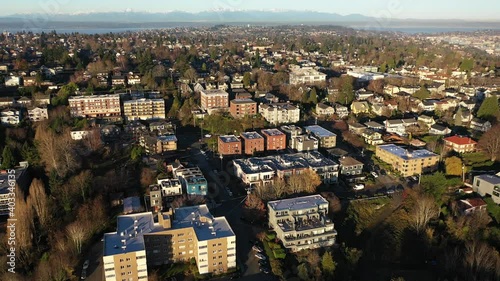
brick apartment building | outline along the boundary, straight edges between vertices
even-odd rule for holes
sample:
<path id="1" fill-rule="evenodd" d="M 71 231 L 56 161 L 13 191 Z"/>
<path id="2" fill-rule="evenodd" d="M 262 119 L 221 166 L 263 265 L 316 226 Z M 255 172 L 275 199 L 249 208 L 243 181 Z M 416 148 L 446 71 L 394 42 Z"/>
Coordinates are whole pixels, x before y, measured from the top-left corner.
<path id="1" fill-rule="evenodd" d="M 284 133 L 277 129 L 264 129 L 260 131 L 265 140 L 265 147 L 267 151 L 281 150 L 286 149 L 286 136 Z"/>
<path id="2" fill-rule="evenodd" d="M 241 137 L 243 141 L 244 154 L 248 155 L 252 155 L 256 152 L 260 152 L 265 151 L 265 143 L 264 139 L 261 135 L 256 132 L 245 132 L 241 134 Z"/>
<path id="3" fill-rule="evenodd" d="M 230 114 L 235 118 L 241 118 L 245 116 L 246 115 L 252 116 L 257 114 L 257 102 L 254 101 L 250 99 L 235 99 L 230 101 Z"/>
<path id="4" fill-rule="evenodd" d="M 201 104 L 201 108 L 209 112 L 209 114 L 214 111 L 221 110 L 227 110 L 229 103 L 229 94 L 225 91 L 217 89 L 210 90 L 202 90 L 200 93 Z"/>
<path id="5" fill-rule="evenodd" d="M 75 96 L 68 99 L 71 115 L 71 116 L 75 117 L 94 118 L 100 118 L 113 120 L 117 120 L 121 119 L 121 113 L 120 98 L 119 94 L 111 94 L 109 95 L 81 96 Z"/>
<path id="6" fill-rule="evenodd" d="M 224 156 L 227 155 L 240 155 L 242 152 L 242 144 L 240 139 L 233 135 L 228 135 L 224 136 L 219 136 L 218 141 L 218 150 L 219 154 Z"/>

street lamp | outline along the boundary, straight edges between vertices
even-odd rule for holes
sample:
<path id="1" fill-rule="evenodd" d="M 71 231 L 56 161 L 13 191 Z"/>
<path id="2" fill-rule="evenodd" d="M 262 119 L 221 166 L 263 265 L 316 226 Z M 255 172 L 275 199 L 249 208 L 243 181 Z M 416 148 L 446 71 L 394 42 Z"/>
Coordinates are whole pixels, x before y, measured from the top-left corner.
<path id="1" fill-rule="evenodd" d="M 221 169 L 219 170 L 223 171 L 223 156 L 221 153 L 220 155 Z"/>

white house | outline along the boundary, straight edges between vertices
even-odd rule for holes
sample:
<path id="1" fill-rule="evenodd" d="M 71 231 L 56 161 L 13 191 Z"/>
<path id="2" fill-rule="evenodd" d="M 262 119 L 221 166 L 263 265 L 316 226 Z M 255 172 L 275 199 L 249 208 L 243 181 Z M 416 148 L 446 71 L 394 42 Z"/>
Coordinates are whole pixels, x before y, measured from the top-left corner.
<path id="1" fill-rule="evenodd" d="M 5 86 L 8 87 L 16 87 L 20 85 L 20 77 L 16 76 L 9 76 L 5 77 Z"/>
<path id="2" fill-rule="evenodd" d="M 31 108 L 28 108 L 27 113 L 28 111 L 28 118 L 33 122 L 37 122 L 48 119 L 48 111 L 47 107 L 35 107 Z"/>
<path id="3" fill-rule="evenodd" d="M 9 125 L 13 126 L 17 125 L 21 122 L 22 118 L 22 114 L 20 110 L 16 109 L 5 109 L 0 112 L 0 116 L 1 122 L 4 125 Z"/>
<path id="4" fill-rule="evenodd" d="M 71 138 L 74 140 L 82 140 L 88 137 L 92 132 L 88 130 L 82 130 L 78 131 L 71 131 Z"/>

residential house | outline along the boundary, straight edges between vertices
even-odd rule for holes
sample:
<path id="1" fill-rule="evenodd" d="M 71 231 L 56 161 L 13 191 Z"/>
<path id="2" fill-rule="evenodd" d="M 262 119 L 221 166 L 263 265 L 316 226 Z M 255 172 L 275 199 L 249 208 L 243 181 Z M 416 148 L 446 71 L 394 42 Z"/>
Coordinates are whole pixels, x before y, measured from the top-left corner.
<path id="1" fill-rule="evenodd" d="M 280 127 L 281 131 L 285 133 L 287 140 L 288 145 L 291 149 L 292 147 L 292 138 L 295 137 L 299 136 L 303 134 L 303 132 L 302 128 L 299 127 L 294 125 L 285 125 Z"/>
<path id="2" fill-rule="evenodd" d="M 126 133 L 132 137 L 132 138 L 137 139 L 144 133 L 147 132 L 147 126 L 138 121 L 133 121 L 125 125 L 124 129 Z"/>
<path id="3" fill-rule="evenodd" d="M 476 212 L 486 211 L 487 205 L 487 204 L 483 199 L 479 198 L 469 198 L 465 199 L 462 199 L 457 201 L 457 205 L 461 214 L 464 215 L 468 215 L 473 213 Z"/>
<path id="4" fill-rule="evenodd" d="M 39 106 L 37 107 L 31 107 L 27 109 L 28 117 L 32 122 L 37 122 L 45 120 L 49 119 L 48 118 L 48 110 L 46 106 Z"/>
<path id="5" fill-rule="evenodd" d="M 112 84 L 112 86 L 126 86 L 126 76 L 118 75 L 116 76 L 112 76 L 111 80 Z"/>
<path id="6" fill-rule="evenodd" d="M 23 119 L 23 114 L 21 110 L 19 109 L 12 108 L 8 108 L 3 110 L 0 112 L 0 117 L 1 123 L 2 125 L 11 126 L 15 126 L 20 124 L 20 123 Z"/>
<path id="7" fill-rule="evenodd" d="M 365 123 L 364 122 L 365 127 L 369 129 L 371 129 L 377 131 L 381 131 L 385 129 L 385 127 L 384 125 L 374 121 L 370 121 Z"/>
<path id="8" fill-rule="evenodd" d="M 307 126 L 304 128 L 307 133 L 312 135 L 317 139 L 319 140 L 319 147 L 324 148 L 332 148 L 336 146 L 336 140 L 337 136 L 333 133 L 320 126 L 316 125 L 311 125 L 313 126 Z"/>
<path id="9" fill-rule="evenodd" d="M 308 67 L 303 67 L 305 68 L 300 68 L 294 69 L 291 71 L 289 76 L 290 82 L 291 85 L 306 84 L 312 84 L 319 83 L 327 81 L 326 80 L 327 75 L 318 71 Z"/>
<path id="10" fill-rule="evenodd" d="M 4 80 L 4 82 L 6 87 L 16 87 L 20 86 L 20 78 L 19 76 L 15 76 L 11 75 L 12 76 L 6 76 Z"/>
<path id="11" fill-rule="evenodd" d="M 115 125 L 106 125 L 102 127 L 101 128 L 101 136 L 102 136 L 104 140 L 114 140 L 120 137 L 121 131 L 120 127 L 119 127 Z"/>
<path id="12" fill-rule="evenodd" d="M 349 124 L 349 131 L 357 135 L 360 135 L 367 129 L 366 126 L 356 122 L 356 123 Z"/>
<path id="13" fill-rule="evenodd" d="M 268 209 L 269 227 L 275 231 L 279 240 L 282 241 L 284 247 L 293 252 L 324 247 L 329 247 L 334 245 L 336 240 L 337 232 L 334 228 L 334 224 L 328 216 L 329 204 L 327 200 L 319 195 L 308 196 L 267 202 Z"/>
<path id="14" fill-rule="evenodd" d="M 342 157 L 339 159 L 340 167 L 340 172 L 342 175 L 349 176 L 361 175 L 363 170 L 364 164 L 361 162 L 351 157 L 347 156 L 348 157 Z"/>
<path id="15" fill-rule="evenodd" d="M 207 181 L 199 167 L 193 168 L 182 168 L 176 169 L 174 173 L 174 177 L 180 180 L 183 187 L 186 191 L 187 194 L 191 195 L 206 196 L 208 188 Z"/>
<path id="16" fill-rule="evenodd" d="M 358 102 L 360 101 L 356 101 L 351 104 L 351 111 L 356 115 L 364 113 L 368 113 L 370 112 L 370 108 L 368 103 L 366 101 Z"/>
<path id="17" fill-rule="evenodd" d="M 76 141 L 85 139 L 89 137 L 93 132 L 94 131 L 88 130 L 74 130 L 70 132 L 71 139 Z"/>
<path id="18" fill-rule="evenodd" d="M 470 129 L 481 132 L 486 132 L 490 130 L 492 126 L 490 122 L 485 120 L 482 120 L 478 118 L 473 118 L 470 123 Z"/>
<path id="19" fill-rule="evenodd" d="M 171 200 L 175 198 L 173 197 L 179 196 L 183 194 L 182 190 L 182 186 L 181 182 L 177 179 L 158 179 L 156 184 L 150 185 L 148 190 L 150 201 L 150 206 L 152 210 L 156 213 L 162 211 L 167 204 L 163 201 Z"/>
<path id="20" fill-rule="evenodd" d="M 366 91 L 365 89 L 361 89 L 361 90 L 356 91 L 355 96 L 356 100 L 361 101 L 367 100 L 375 95 L 375 93 L 371 91 Z"/>
<path id="21" fill-rule="evenodd" d="M 134 74 L 133 72 L 129 72 L 127 76 L 127 84 L 130 85 L 140 85 L 141 83 L 141 76 L 138 74 Z"/>
<path id="22" fill-rule="evenodd" d="M 432 116 L 424 115 L 420 115 L 417 120 L 418 120 L 419 123 L 423 123 L 424 124 L 428 127 L 430 127 L 436 123 L 433 117 Z"/>
<path id="23" fill-rule="evenodd" d="M 349 112 L 348 107 L 339 104 L 335 104 L 334 106 L 336 114 L 339 118 L 346 118 L 349 114 Z"/>
<path id="24" fill-rule="evenodd" d="M 474 191 L 484 197 L 485 196 L 490 195 L 493 200 L 496 204 L 500 204 L 500 172 L 498 175 L 492 175 L 486 174 L 475 176 L 473 182 L 473 187 Z"/>
<path id="25" fill-rule="evenodd" d="M 314 151 L 318 150 L 319 146 L 319 142 L 318 139 L 310 135 L 299 135 L 301 136 L 296 136 L 291 138 L 291 140 L 290 144 L 291 148 L 299 152 L 310 151 Z"/>
<path id="26" fill-rule="evenodd" d="M 372 129 L 366 129 L 361 135 L 366 143 L 373 146 L 377 145 L 385 143 L 384 142 L 382 138 L 382 134 Z"/>
<path id="27" fill-rule="evenodd" d="M 444 139 L 444 143 L 445 149 L 455 151 L 459 153 L 465 153 L 472 152 L 476 151 L 477 142 L 468 137 L 462 136 L 452 136 Z"/>
<path id="28" fill-rule="evenodd" d="M 162 135 L 158 136 L 154 134 L 141 134 L 139 140 L 139 144 L 144 148 L 146 153 L 150 155 L 160 154 L 171 151 L 176 151 L 177 149 L 178 141 L 175 135 Z"/>
<path id="29" fill-rule="evenodd" d="M 459 103 L 459 106 L 466 108 L 470 111 L 472 111 L 476 108 L 477 104 L 477 101 L 473 100 L 464 100 Z"/>
<path id="30" fill-rule="evenodd" d="M 443 135 L 441 136 L 447 135 L 451 133 L 451 129 L 448 128 L 448 127 L 436 124 L 435 124 L 430 127 L 429 132 L 430 135 Z"/>
<path id="31" fill-rule="evenodd" d="M 15 105 L 15 101 L 13 97 L 0 97 L 0 107 L 3 108 L 10 107 Z"/>
<path id="32" fill-rule="evenodd" d="M 316 114 L 319 116 L 325 117 L 332 116 L 334 113 L 335 115 L 335 109 L 332 107 L 323 103 L 318 103 L 316 106 Z"/>

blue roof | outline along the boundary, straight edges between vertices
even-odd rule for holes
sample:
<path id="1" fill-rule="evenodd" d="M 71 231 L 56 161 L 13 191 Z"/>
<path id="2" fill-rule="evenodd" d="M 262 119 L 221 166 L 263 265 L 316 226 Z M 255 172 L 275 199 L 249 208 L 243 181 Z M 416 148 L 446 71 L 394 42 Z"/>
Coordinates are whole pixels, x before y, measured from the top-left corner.
<path id="1" fill-rule="evenodd" d="M 480 175 L 475 177 L 477 178 L 484 181 L 489 183 L 493 185 L 499 185 L 500 183 L 500 177 L 495 175 L 490 175 L 486 174 L 484 175 Z"/>
<path id="2" fill-rule="evenodd" d="M 203 241 L 234 236 L 235 235 L 225 217 L 213 217 L 208 208 L 207 205 L 198 205 L 200 206 L 185 207 L 174 209 L 174 220 L 172 224 L 172 229 L 179 229 L 191 227 L 193 228 L 199 241 Z"/>
<path id="3" fill-rule="evenodd" d="M 316 125 L 311 125 L 313 126 L 309 126 L 305 127 L 305 130 L 311 133 L 320 138 L 336 136 L 337 135 L 327 130 L 320 126 Z"/>
<path id="4" fill-rule="evenodd" d="M 397 146 L 393 144 L 390 144 L 386 145 L 381 145 L 377 147 L 406 160 L 426 158 L 438 156 L 438 155 L 425 149 L 413 150 L 407 149 L 403 147 Z"/>

